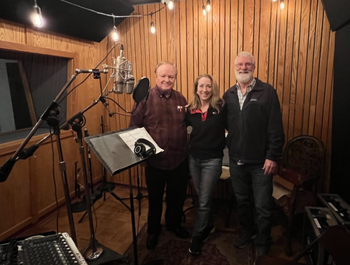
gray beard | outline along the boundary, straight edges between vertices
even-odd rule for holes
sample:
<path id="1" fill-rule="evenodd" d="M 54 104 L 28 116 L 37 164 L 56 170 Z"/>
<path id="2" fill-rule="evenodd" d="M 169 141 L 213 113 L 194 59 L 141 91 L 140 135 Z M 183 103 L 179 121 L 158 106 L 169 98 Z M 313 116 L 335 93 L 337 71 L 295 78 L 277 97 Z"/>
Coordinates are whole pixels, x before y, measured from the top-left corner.
<path id="1" fill-rule="evenodd" d="M 249 82 L 252 78 L 252 74 L 243 74 L 235 73 L 237 81 L 240 83 L 245 84 Z"/>

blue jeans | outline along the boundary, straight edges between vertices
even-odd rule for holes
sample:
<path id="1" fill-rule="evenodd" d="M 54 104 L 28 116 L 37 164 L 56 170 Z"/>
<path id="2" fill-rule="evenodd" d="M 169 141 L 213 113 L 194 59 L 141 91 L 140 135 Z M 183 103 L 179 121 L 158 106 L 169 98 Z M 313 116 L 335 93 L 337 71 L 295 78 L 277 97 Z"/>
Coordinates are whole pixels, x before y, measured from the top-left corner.
<path id="1" fill-rule="evenodd" d="M 262 168 L 264 164 L 250 164 L 238 165 L 235 161 L 230 158 L 230 173 L 234 192 L 237 204 L 237 209 L 239 222 L 243 230 L 247 233 L 251 233 L 255 229 L 254 208 L 252 201 L 253 196 L 256 213 L 256 220 L 257 236 L 255 240 L 256 247 L 270 248 L 272 241 L 271 235 L 273 202 L 272 195 L 273 186 L 272 181 L 272 175 L 264 175 Z"/>
<path id="2" fill-rule="evenodd" d="M 212 225 L 214 220 L 214 215 L 212 209 L 212 197 L 213 193 L 221 174 L 222 170 L 222 158 L 206 159 L 199 159 L 192 157 L 194 156 L 189 155 L 189 165 L 191 177 L 196 191 L 198 196 L 198 209 L 194 227 L 193 232 L 193 236 L 200 236 L 205 228 Z"/>

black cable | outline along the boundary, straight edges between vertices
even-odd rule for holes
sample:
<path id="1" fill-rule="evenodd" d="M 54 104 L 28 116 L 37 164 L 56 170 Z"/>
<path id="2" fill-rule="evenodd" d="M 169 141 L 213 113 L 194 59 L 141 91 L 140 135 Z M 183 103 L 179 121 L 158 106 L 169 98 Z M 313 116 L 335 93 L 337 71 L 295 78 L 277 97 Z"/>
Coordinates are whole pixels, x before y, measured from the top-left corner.
<path id="1" fill-rule="evenodd" d="M 75 86 L 64 96 L 62 98 L 59 102 L 59 104 L 71 93 L 78 87 L 84 83 L 91 75 L 93 73 L 91 73 L 87 75 L 85 79 L 84 78 L 82 82 L 81 82 Z M 117 46 L 122 44 L 123 43 L 119 42 L 117 43 L 110 49 L 106 55 L 94 68 L 95 69 L 96 69 L 101 65 L 103 61 L 105 61 L 108 56 Z"/>

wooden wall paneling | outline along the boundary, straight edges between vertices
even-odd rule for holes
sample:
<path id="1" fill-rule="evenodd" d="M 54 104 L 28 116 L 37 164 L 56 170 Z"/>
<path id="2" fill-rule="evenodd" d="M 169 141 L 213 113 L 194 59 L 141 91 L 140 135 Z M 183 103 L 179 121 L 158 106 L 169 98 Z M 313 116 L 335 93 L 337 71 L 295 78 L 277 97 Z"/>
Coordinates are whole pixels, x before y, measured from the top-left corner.
<path id="1" fill-rule="evenodd" d="M 220 18 L 219 14 L 220 10 L 220 5 L 219 1 L 212 1 L 211 6 L 212 4 L 213 20 L 213 27 L 212 25 L 213 31 L 213 40 L 212 38 L 213 45 L 212 43 L 213 50 L 212 54 L 213 60 L 213 69 L 212 73 L 213 77 L 216 81 L 220 87 L 220 91 L 222 91 L 223 83 L 222 85 L 219 81 L 220 75 L 220 36 L 221 38 L 220 29 Z"/>
<path id="2" fill-rule="evenodd" d="M 163 34 L 160 29 L 160 14 L 159 12 L 154 15 L 153 16 L 153 21 L 156 25 L 156 33 L 154 34 L 156 37 L 156 44 L 157 42 L 156 49 L 157 57 L 158 61 L 157 63 L 161 61 L 165 61 L 167 59 L 163 57 L 162 50 L 162 42 Z M 161 9 L 161 4 L 156 4 L 156 6 L 155 11 L 159 10 L 160 7 Z"/>
<path id="3" fill-rule="evenodd" d="M 0 191 L 2 202 L 0 205 L 0 240 L 2 240 L 9 236 L 18 230 L 30 224 L 33 214 L 31 206 L 31 191 L 29 187 L 31 187 L 31 179 L 28 173 L 30 170 L 29 164 L 30 159 L 26 160 L 19 160 L 13 168 L 6 181 L 0 184 Z M 0 161 L 1 165 L 11 157 L 11 155 L 1 156 Z"/>
<path id="4" fill-rule="evenodd" d="M 206 22 L 207 26 L 207 40 L 208 38 L 207 45 L 207 73 L 211 75 L 212 75 L 213 69 L 213 18 L 212 3 L 211 5 L 211 9 L 208 13 L 207 11 L 207 18 Z M 226 21 L 229 26 L 230 23 L 230 16 L 226 17 Z M 220 95 L 222 94 L 221 92 Z"/>
<path id="5" fill-rule="evenodd" d="M 237 38 L 238 46 L 238 53 L 239 53 L 245 50 L 244 43 L 244 29 L 245 17 L 244 13 L 245 7 L 245 1 L 243 0 L 237 0 L 238 4 L 238 34 Z"/>
<path id="6" fill-rule="evenodd" d="M 267 78 L 267 83 L 271 84 L 275 89 L 276 89 L 279 100 L 281 101 L 282 97 L 281 96 L 281 89 L 277 89 L 276 83 L 277 70 L 276 65 L 277 67 L 278 54 L 278 50 L 276 49 L 277 45 L 278 35 L 278 26 L 279 22 L 278 15 L 278 5 L 274 5 L 270 0 L 269 8 L 270 16 L 269 23 L 270 33 L 269 38 L 268 57 Z"/>
<path id="7" fill-rule="evenodd" d="M 225 17 L 224 15 L 225 23 L 225 39 L 224 37 L 225 44 L 224 42 L 225 50 L 225 67 L 223 68 L 224 74 L 224 78 L 223 89 L 220 94 L 221 95 L 223 94 L 224 90 L 230 87 L 230 81 L 231 77 L 230 75 L 231 61 L 229 60 L 231 51 L 230 34 L 231 36 L 231 25 L 230 21 L 231 15 L 230 10 L 231 12 L 231 2 L 230 0 L 226 0 L 225 11 Z"/>
<path id="8" fill-rule="evenodd" d="M 317 8 L 317 15 L 316 30 L 315 39 L 314 58 L 312 76 L 312 90 L 311 97 L 310 118 L 308 134 L 313 135 L 315 134 L 316 108 L 317 100 L 317 94 L 319 83 L 319 72 L 321 52 L 322 32 L 323 19 L 324 19 L 323 13 L 323 9 L 322 4 L 318 3 Z"/>
<path id="9" fill-rule="evenodd" d="M 186 33 L 187 47 L 186 51 L 188 59 L 188 65 L 194 65 L 195 61 L 194 56 L 194 13 L 193 2 L 187 2 L 186 0 L 186 16 L 187 20 L 186 27 Z M 188 67 L 187 70 L 187 98 L 186 95 L 184 95 L 187 99 L 189 104 L 193 98 L 193 83 L 196 77 L 195 75 L 194 77 L 194 67 Z"/>
<path id="10" fill-rule="evenodd" d="M 198 7 L 198 1 L 192 1 L 193 19 L 193 69 L 193 79 L 192 83 L 200 74 L 199 69 L 199 48 L 198 44 L 200 40 L 199 37 L 199 26 L 198 26 L 203 16 L 200 7 Z M 213 47 L 213 51 L 215 51 L 214 46 Z M 185 1 L 189 3 L 191 1 Z"/>
<path id="11" fill-rule="evenodd" d="M 218 40 L 219 44 L 219 57 L 215 58 L 220 61 L 218 62 L 219 68 L 219 79 L 217 80 L 220 85 L 221 83 L 221 87 L 225 85 L 225 69 L 226 65 L 225 50 L 225 23 L 225 10 L 226 6 L 225 5 L 225 1 L 220 1 L 219 18 L 219 30 L 221 34 L 219 35 L 221 35 Z"/>
<path id="12" fill-rule="evenodd" d="M 146 18 L 142 19 L 143 27 L 142 32 L 143 30 L 144 41 L 143 45 L 144 51 L 142 58 L 143 64 L 142 63 L 143 68 L 142 70 L 143 72 L 143 76 L 147 76 L 150 81 L 150 83 L 154 75 L 152 69 L 151 58 L 150 53 L 151 47 L 150 43 L 149 24 L 148 17 L 144 17 Z M 141 9 L 139 13 L 142 14 L 147 14 L 147 6 L 140 6 L 139 8 Z"/>
<path id="13" fill-rule="evenodd" d="M 326 155 L 326 161 L 331 161 L 331 157 L 332 143 L 331 141 L 332 137 L 332 113 L 333 91 L 333 79 L 334 59 L 335 41 L 335 37 L 333 36 L 330 39 L 330 44 L 328 54 L 328 61 L 326 81 L 325 103 L 324 112 L 325 112 L 324 116 L 324 120 L 325 120 L 322 124 L 322 135 L 321 139 L 322 139 L 326 149 L 327 150 Z M 325 163 L 324 179 L 323 179 L 319 190 L 322 190 L 322 187 L 325 187 L 325 190 L 329 191 L 330 177 L 330 163 Z M 335 35 L 335 33 L 331 31 L 331 35 Z"/>
<path id="14" fill-rule="evenodd" d="M 26 43 L 26 29 L 22 27 L 19 23 L 12 22 L 2 19 L 0 19 L 0 23 L 3 27 L 0 27 L 0 40 L 4 40 L 4 41 L 8 40 L 12 40 L 13 43 L 17 43 L 24 44 Z"/>
<path id="15" fill-rule="evenodd" d="M 148 60 L 146 60 L 147 53 L 148 49 L 149 51 L 148 40 L 145 39 L 148 37 L 148 33 L 144 30 L 147 28 L 147 24 L 145 19 L 140 18 L 138 19 L 140 34 L 140 42 L 135 44 L 140 46 L 140 55 L 139 60 L 140 62 L 136 65 L 140 67 L 135 78 L 135 85 L 142 77 L 146 77 L 150 78 L 150 75 L 147 70 L 148 70 Z M 138 8 L 139 14 L 144 14 L 143 9 L 141 6 Z"/>
<path id="16" fill-rule="evenodd" d="M 152 74 L 152 78 L 150 78 L 151 86 L 154 87 L 156 83 L 155 82 L 155 75 L 154 70 L 156 66 L 161 60 L 160 54 L 158 54 L 157 43 L 157 33 L 155 34 L 151 34 L 150 31 L 148 31 L 150 43 L 150 66 L 152 70 L 151 72 Z M 154 12 L 156 10 L 156 6 L 154 5 L 150 5 L 148 9 L 148 13 Z M 148 17 L 148 21 L 147 26 L 148 24 L 148 29 L 150 29 L 151 17 Z"/>
<path id="17" fill-rule="evenodd" d="M 176 35 L 175 42 L 175 61 L 173 62 L 175 65 L 177 69 L 177 77 L 175 85 L 175 89 L 177 90 L 181 85 L 179 80 L 180 80 L 181 73 L 179 67 L 180 69 L 179 65 L 181 64 L 181 48 L 180 50 L 181 45 L 181 41 L 180 36 L 179 38 L 181 24 L 180 19 L 180 10 L 181 5 L 180 4 L 176 4 L 174 9 L 175 15 L 175 19 L 174 23 Z"/>
<path id="18" fill-rule="evenodd" d="M 164 7 L 162 10 L 163 11 L 158 12 L 157 15 L 159 17 L 158 32 L 155 34 L 159 35 L 160 39 L 160 43 L 161 55 L 162 61 L 167 61 L 171 60 L 168 52 L 169 38 L 170 32 L 168 32 L 167 27 L 167 23 L 169 23 L 169 21 L 167 21 L 167 14 L 168 10 L 164 5 L 160 4 L 160 8 Z"/>
<path id="19" fill-rule="evenodd" d="M 277 42 L 278 44 L 276 48 L 278 52 L 277 73 L 276 84 L 277 91 L 281 90 L 283 95 L 279 98 L 282 106 L 282 118 L 284 122 L 284 131 L 286 139 L 288 139 L 288 133 L 287 135 L 289 124 L 290 126 L 291 121 L 289 121 L 289 90 L 287 86 L 285 86 L 285 65 L 286 43 L 287 21 L 287 12 L 283 12 L 279 10 L 279 17 L 280 23 L 278 34 L 278 38 Z"/>
<path id="20" fill-rule="evenodd" d="M 179 1 L 179 12 L 178 14 L 180 19 L 179 22 L 179 33 L 180 43 L 179 50 L 176 52 L 179 52 L 180 56 L 180 64 L 177 64 L 177 69 L 178 73 L 177 78 L 177 90 L 181 92 L 187 99 L 188 95 L 188 90 L 187 86 L 188 82 L 187 69 L 188 62 L 187 51 L 186 46 L 187 48 L 187 38 L 186 29 L 187 25 L 186 14 L 186 3 L 185 1 L 181 1 L 180 3 Z"/>
<path id="21" fill-rule="evenodd" d="M 253 11 L 254 13 L 253 17 L 254 17 L 253 23 L 252 42 L 252 48 L 251 52 L 255 57 L 258 63 L 259 61 L 260 63 L 260 56 L 259 51 L 260 47 L 258 46 L 264 46 L 262 42 L 261 45 L 257 44 L 261 41 L 259 37 L 261 33 L 260 30 L 260 26 L 262 22 L 263 14 L 264 12 L 260 9 L 262 8 L 260 4 L 261 0 L 257 1 L 254 1 L 254 7 Z M 255 75 L 259 76 L 262 78 L 264 77 L 259 75 L 259 67 L 255 67 Z M 263 61 L 261 61 L 261 65 L 265 65 Z M 267 79 L 263 79 L 261 80 L 265 80 Z M 265 37 L 264 40 L 266 39 Z"/>
<path id="22" fill-rule="evenodd" d="M 199 75 L 201 75 L 207 73 L 207 67 L 208 49 L 208 45 L 207 22 L 207 15 L 204 16 L 202 12 L 202 17 L 199 17 L 199 43 L 198 42 L 199 50 L 199 63 L 198 61 L 199 67 Z"/>
<path id="23" fill-rule="evenodd" d="M 235 59 L 238 53 L 238 42 L 239 22 L 238 5 L 239 1 L 231 1 L 230 10 L 230 41 L 230 54 L 229 58 L 230 62 L 230 73 L 229 71 L 230 78 L 230 82 L 227 87 L 220 87 L 220 90 L 222 94 L 236 83 L 235 72 Z"/>
<path id="24" fill-rule="evenodd" d="M 269 50 L 270 38 L 267 36 L 270 36 L 270 31 L 271 1 L 267 0 L 263 0 L 261 4 L 256 9 L 261 12 L 255 15 L 256 19 L 255 20 L 260 22 L 256 24 L 255 29 L 258 29 L 254 32 L 257 32 L 254 37 L 254 53 L 259 62 L 256 66 L 256 73 L 262 81 L 267 82 L 268 78 L 270 62 L 269 61 Z"/>
<path id="25" fill-rule="evenodd" d="M 306 72 L 305 79 L 305 92 L 304 109 L 302 121 L 303 121 L 302 130 L 301 134 L 308 135 L 308 129 L 310 117 L 311 96 L 312 90 L 312 75 L 310 69 L 313 69 L 313 57 L 315 56 L 314 52 L 315 44 L 315 37 L 314 39 L 315 34 L 316 16 L 316 11 L 315 13 L 316 8 L 317 0 L 315 0 L 310 2 L 310 9 L 308 18 L 309 20 L 307 27 L 308 31 L 307 35 L 308 41 L 305 48 L 307 51 Z"/>
<path id="26" fill-rule="evenodd" d="M 254 25 L 255 18 L 254 16 L 255 2 L 254 0 L 252 1 L 245 1 L 244 3 L 243 10 L 244 8 L 243 17 L 244 20 L 243 25 L 243 49 L 244 51 L 253 52 L 253 43 Z"/>
<path id="27" fill-rule="evenodd" d="M 286 40 L 285 63 L 284 67 L 285 71 L 284 78 L 285 78 L 284 83 L 285 88 L 289 93 L 288 103 L 289 105 L 288 125 L 286 137 L 289 139 L 293 137 L 293 131 L 295 123 L 295 104 L 296 88 L 293 84 L 292 73 L 293 69 L 294 49 L 294 42 L 293 40 L 295 32 L 295 8 L 296 2 L 288 1 L 284 10 L 280 12 L 286 12 L 287 18 L 286 27 L 287 25 L 286 32 Z M 297 57 L 297 53 L 295 56 Z"/>
<path id="28" fill-rule="evenodd" d="M 293 91 L 295 91 L 295 107 L 293 115 L 294 115 L 294 123 L 293 136 L 300 135 L 301 131 L 301 120 L 303 109 L 302 107 L 304 103 L 304 87 L 302 82 L 303 76 L 303 71 L 305 71 L 305 54 L 302 50 L 303 46 L 302 47 L 303 41 L 308 40 L 301 33 L 301 22 L 303 14 L 302 15 L 301 0 L 296 0 L 294 7 L 294 22 L 293 51 L 292 56 L 293 60 L 292 65 L 292 71 L 291 86 Z"/>
<path id="29" fill-rule="evenodd" d="M 315 133 L 314 135 L 320 139 L 322 139 L 322 123 L 324 120 L 324 108 L 326 87 L 326 80 L 328 61 L 327 63 L 328 57 L 329 56 L 322 56 L 320 59 L 320 66 L 319 79 L 317 97 L 316 102 L 316 122 Z M 326 37 L 322 39 L 321 48 L 321 53 L 327 55 L 328 55 L 329 45 L 329 38 Z M 330 28 L 329 23 L 324 21 L 322 29 L 322 35 L 325 36 L 329 36 L 330 34 Z"/>
<path id="30" fill-rule="evenodd" d="M 305 85 L 307 76 L 308 68 L 308 57 L 309 49 L 308 45 L 309 39 L 309 35 L 310 7 L 310 3 L 302 2 L 301 4 L 300 21 L 301 19 L 300 28 L 300 42 L 298 51 L 299 57 L 298 64 L 296 65 L 297 69 L 297 87 L 301 89 L 298 90 L 296 101 L 296 127 L 295 134 L 299 135 L 303 134 L 305 124 L 303 120 L 305 115 L 306 109 L 302 107 L 310 103 L 308 101 L 309 97 L 310 89 Z"/>
<path id="31" fill-rule="evenodd" d="M 168 33 L 167 48 L 168 57 L 168 61 L 174 62 L 176 61 L 175 46 L 176 33 L 175 20 L 175 9 L 171 10 L 170 11 L 167 7 L 167 29 L 166 29 Z"/>

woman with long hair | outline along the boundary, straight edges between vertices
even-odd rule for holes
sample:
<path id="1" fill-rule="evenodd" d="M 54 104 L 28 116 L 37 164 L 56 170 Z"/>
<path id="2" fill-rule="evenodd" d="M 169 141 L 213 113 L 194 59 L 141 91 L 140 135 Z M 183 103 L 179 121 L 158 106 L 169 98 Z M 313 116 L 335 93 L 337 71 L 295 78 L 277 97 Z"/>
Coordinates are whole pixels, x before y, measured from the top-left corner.
<path id="1" fill-rule="evenodd" d="M 200 254 L 203 244 L 208 238 L 210 233 L 215 230 L 214 221 L 214 215 L 212 209 L 212 196 L 222 171 L 222 166 L 223 150 L 225 146 L 225 121 L 224 114 L 222 110 L 224 103 L 219 94 L 219 89 L 217 84 L 211 75 L 204 74 L 197 77 L 194 84 L 193 99 L 188 106 L 186 116 L 186 125 L 192 128 L 189 141 L 189 164 L 191 177 L 198 196 L 198 209 L 189 250 L 190 253 L 196 255 Z"/>

